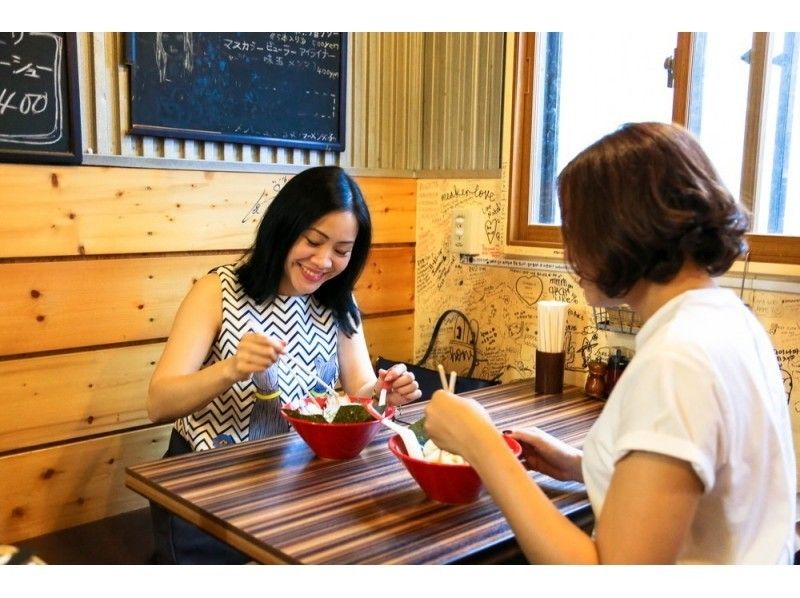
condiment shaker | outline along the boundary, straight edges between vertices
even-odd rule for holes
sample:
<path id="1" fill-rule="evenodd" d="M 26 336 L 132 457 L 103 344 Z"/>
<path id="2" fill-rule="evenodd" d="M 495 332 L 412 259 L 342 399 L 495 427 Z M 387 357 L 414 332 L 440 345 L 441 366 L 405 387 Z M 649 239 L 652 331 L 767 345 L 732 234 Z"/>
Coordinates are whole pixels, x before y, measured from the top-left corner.
<path id="1" fill-rule="evenodd" d="M 605 381 L 605 396 L 608 397 L 613 389 L 622 373 L 629 361 L 627 357 L 623 355 L 621 349 L 617 349 L 615 353 L 609 357 Z"/>
<path id="2" fill-rule="evenodd" d="M 585 394 L 591 397 L 600 398 L 604 398 L 606 384 L 605 380 L 607 369 L 606 364 L 600 360 L 595 360 L 588 363 L 588 376 L 585 385 Z"/>

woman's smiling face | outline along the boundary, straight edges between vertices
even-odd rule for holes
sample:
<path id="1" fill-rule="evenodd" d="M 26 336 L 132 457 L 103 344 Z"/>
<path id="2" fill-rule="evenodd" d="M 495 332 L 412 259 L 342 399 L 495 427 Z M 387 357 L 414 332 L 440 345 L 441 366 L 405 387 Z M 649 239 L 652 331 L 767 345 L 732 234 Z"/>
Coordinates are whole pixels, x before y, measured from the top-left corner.
<path id="1" fill-rule="evenodd" d="M 341 273 L 347 266 L 350 260 L 352 249 L 358 233 L 358 225 L 355 215 L 348 211 L 330 212 L 315 222 L 300 235 L 289 251 L 284 266 L 284 272 L 277 292 L 282 295 L 301 295 L 313 293 L 326 281 Z"/>

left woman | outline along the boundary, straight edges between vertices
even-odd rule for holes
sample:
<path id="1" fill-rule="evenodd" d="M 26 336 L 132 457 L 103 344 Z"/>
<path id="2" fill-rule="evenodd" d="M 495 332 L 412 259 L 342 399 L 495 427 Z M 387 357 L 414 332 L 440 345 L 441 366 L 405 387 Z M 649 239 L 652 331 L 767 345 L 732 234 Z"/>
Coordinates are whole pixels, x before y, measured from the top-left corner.
<path id="1" fill-rule="evenodd" d="M 253 246 L 239 263 L 220 266 L 196 282 L 180 306 L 163 353 L 152 376 L 147 403 L 148 414 L 153 422 L 176 421 L 166 456 L 208 449 L 289 431 L 289 426 L 280 415 L 280 405 L 302 397 L 317 384 L 291 365 L 298 360 L 332 387 L 338 381 L 345 394 L 370 397 L 386 384 L 389 404 L 402 405 L 421 397 L 418 384 L 402 363 L 374 375 L 352 289 L 367 260 L 371 237 L 371 219 L 358 184 L 339 167 L 327 166 L 307 169 L 291 179 L 276 196 L 261 220 Z M 181 520 L 153 505 L 157 562 L 199 564 L 244 562 L 245 557 Z"/>

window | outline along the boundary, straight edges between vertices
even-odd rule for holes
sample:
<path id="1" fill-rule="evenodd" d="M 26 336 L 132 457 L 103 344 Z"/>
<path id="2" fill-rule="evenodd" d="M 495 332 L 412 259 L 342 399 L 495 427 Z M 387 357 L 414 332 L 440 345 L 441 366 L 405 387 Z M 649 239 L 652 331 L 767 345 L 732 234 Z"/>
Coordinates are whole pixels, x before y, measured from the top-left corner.
<path id="1" fill-rule="evenodd" d="M 800 33 L 771 33 L 758 36 L 769 36 L 765 41 L 754 46 L 766 52 L 766 60 L 753 61 L 763 68 L 763 73 L 755 73 L 763 90 L 763 114 L 757 125 L 761 129 L 752 135 L 760 134 L 763 152 L 758 161 L 758 173 L 747 192 L 747 197 L 752 197 L 752 207 L 757 217 L 753 231 L 774 234 L 800 235 L 800 139 L 800 94 L 797 89 L 800 72 L 798 54 L 800 43 Z"/>
<path id="2" fill-rule="evenodd" d="M 509 245 L 561 247 L 558 207 L 554 186 L 556 174 L 579 150 L 624 122 L 641 120 L 674 121 L 685 125 L 697 135 L 731 191 L 753 212 L 753 232 L 748 236 L 753 261 L 800 263 L 800 116 L 800 94 L 797 89 L 800 37 L 795 33 L 632 33 L 623 37 L 584 33 L 521 33 L 517 37 L 509 225 Z M 797 122 L 798 135 L 792 135 L 792 123 Z"/>

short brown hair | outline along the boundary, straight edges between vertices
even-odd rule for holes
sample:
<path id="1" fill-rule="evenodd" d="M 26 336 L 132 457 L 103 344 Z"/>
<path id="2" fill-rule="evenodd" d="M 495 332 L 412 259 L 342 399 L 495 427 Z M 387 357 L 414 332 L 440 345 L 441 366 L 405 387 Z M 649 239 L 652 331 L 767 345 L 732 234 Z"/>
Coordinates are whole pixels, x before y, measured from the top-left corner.
<path id="1" fill-rule="evenodd" d="M 623 297 L 639 279 L 662 283 L 672 280 L 688 258 L 714 276 L 724 273 L 738 256 L 747 250 L 744 235 L 749 225 L 748 215 L 725 187 L 709 159 L 695 138 L 685 129 L 675 124 L 652 123 L 627 123 L 582 151 L 563 169 L 558 178 L 558 189 L 567 259 L 577 275 L 590 281 L 609 297 Z"/>

